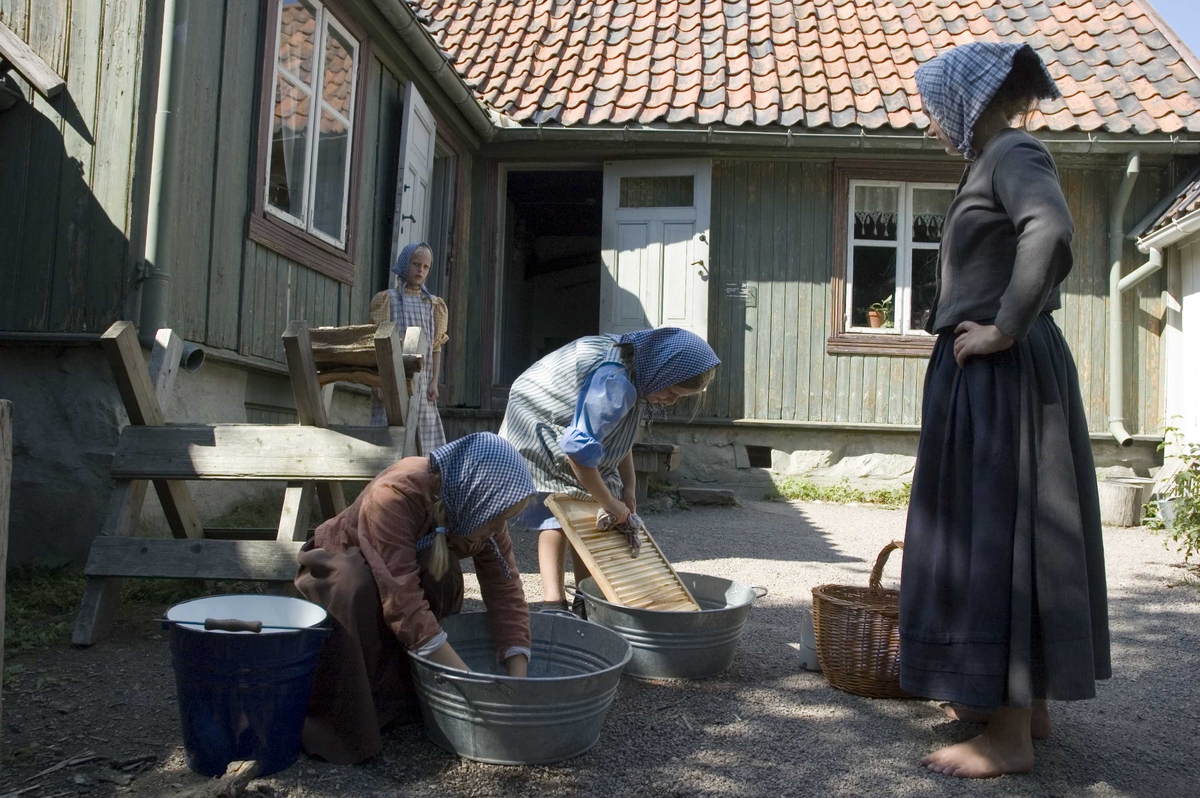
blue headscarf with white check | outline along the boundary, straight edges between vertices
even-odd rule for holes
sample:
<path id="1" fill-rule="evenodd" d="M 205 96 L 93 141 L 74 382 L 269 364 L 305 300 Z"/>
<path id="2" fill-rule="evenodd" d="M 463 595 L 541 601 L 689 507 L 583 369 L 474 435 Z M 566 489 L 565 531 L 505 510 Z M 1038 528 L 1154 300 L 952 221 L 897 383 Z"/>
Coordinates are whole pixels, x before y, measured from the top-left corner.
<path id="1" fill-rule="evenodd" d="M 412 257 L 418 250 L 425 249 L 433 253 L 430 245 L 424 242 L 409 243 L 403 248 L 391 270 L 398 278 L 401 284 L 398 288 L 402 291 L 407 282 L 407 275 Z M 433 297 L 422 282 L 421 290 L 426 297 Z"/>
<path id="2" fill-rule="evenodd" d="M 670 327 L 662 327 L 629 333 L 619 336 L 618 343 L 631 345 L 634 353 L 634 382 L 638 395 L 644 398 L 662 390 L 698 376 L 719 365 L 721 361 L 705 340 L 691 331 Z"/>
<path id="3" fill-rule="evenodd" d="M 464 437 L 433 450 L 429 456 L 432 471 L 441 477 L 440 497 L 447 517 L 447 527 L 439 527 L 418 540 L 416 546 L 419 551 L 432 545 L 437 535 L 469 536 L 535 492 L 535 486 L 525 460 L 509 442 L 492 433 L 476 433 Z M 494 539 L 489 537 L 487 543 L 503 565 L 506 580 L 511 576 L 507 563 Z"/>
<path id="4" fill-rule="evenodd" d="M 971 144 L 976 123 L 1012 70 L 1017 59 L 1030 59 L 1037 64 L 1039 99 L 1052 99 L 1061 96 L 1044 64 L 1033 49 L 1027 44 L 988 42 L 975 42 L 955 47 L 917 68 L 915 78 L 925 112 L 933 118 L 963 156 L 972 160 L 976 155 Z"/>

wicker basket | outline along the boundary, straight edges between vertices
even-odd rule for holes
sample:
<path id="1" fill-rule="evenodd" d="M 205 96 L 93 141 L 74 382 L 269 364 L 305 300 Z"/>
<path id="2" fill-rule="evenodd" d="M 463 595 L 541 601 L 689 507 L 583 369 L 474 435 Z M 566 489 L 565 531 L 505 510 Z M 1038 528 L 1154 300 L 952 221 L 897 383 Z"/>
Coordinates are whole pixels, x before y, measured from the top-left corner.
<path id="1" fill-rule="evenodd" d="M 898 627 L 899 591 L 881 588 L 882 571 L 892 551 L 903 548 L 902 542 L 892 541 L 880 552 L 871 573 L 868 587 L 822 585 L 813 589 L 813 613 L 818 661 L 825 676 L 833 686 L 853 694 L 875 698 L 909 697 L 899 685 L 899 632 Z"/>

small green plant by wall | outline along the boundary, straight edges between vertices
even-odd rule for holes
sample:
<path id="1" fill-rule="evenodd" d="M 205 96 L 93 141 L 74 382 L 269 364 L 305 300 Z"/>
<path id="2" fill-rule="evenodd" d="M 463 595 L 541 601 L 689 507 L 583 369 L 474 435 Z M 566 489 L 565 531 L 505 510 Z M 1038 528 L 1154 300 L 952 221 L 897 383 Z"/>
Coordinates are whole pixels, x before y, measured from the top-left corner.
<path id="1" fill-rule="evenodd" d="M 1180 430 L 1174 427 L 1169 427 L 1165 430 L 1164 441 L 1159 447 L 1160 451 L 1171 449 L 1176 453 L 1168 457 L 1168 463 L 1175 459 L 1176 472 L 1161 492 L 1159 498 L 1146 506 L 1146 526 L 1166 535 L 1165 544 L 1182 552 L 1186 562 L 1200 550 L 1200 442 L 1185 440 Z"/>

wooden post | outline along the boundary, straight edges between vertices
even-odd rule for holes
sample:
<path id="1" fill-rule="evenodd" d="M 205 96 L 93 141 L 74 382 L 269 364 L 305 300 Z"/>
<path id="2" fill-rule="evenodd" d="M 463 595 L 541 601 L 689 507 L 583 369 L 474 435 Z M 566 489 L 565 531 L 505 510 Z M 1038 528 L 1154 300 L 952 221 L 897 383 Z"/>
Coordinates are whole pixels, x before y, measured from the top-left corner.
<path id="1" fill-rule="evenodd" d="M 4 654 L 5 604 L 6 578 L 12 463 L 12 403 L 7 400 L 0 400 L 0 681 L 2 681 Z M 0 693 L 0 728 L 2 728 L 2 693 Z"/>
<path id="2" fill-rule="evenodd" d="M 403 361 L 403 352 L 396 323 L 388 321 L 380 324 L 374 336 L 374 341 L 380 385 L 379 390 L 389 426 L 408 426 L 409 406 L 406 400 L 406 377 Z"/>
<path id="3" fill-rule="evenodd" d="M 162 426 L 178 372 L 181 341 L 169 328 L 158 331 L 148 367 L 142 355 L 134 326 L 129 321 L 117 321 L 103 335 L 100 343 L 109 360 L 116 384 L 132 425 Z M 106 634 L 111 625 L 120 598 L 120 579 L 113 577 L 89 577 L 73 636 L 75 645 L 92 645 Z M 102 535 L 135 536 L 148 484 L 145 479 L 118 480 L 113 490 Z M 181 481 L 155 480 L 155 487 L 173 533 L 176 537 L 198 538 L 203 536 L 202 527 L 185 483 Z"/>
<path id="4" fill-rule="evenodd" d="M 299 423 L 303 425 L 328 428 L 328 415 L 323 399 L 307 323 L 301 319 L 289 323 L 282 337 L 289 370 L 289 377 L 295 398 Z M 324 518 L 332 518 L 345 509 L 346 503 L 341 483 L 319 482 L 315 488 Z"/>
<path id="5" fill-rule="evenodd" d="M 419 422 L 418 412 L 421 398 L 413 389 L 415 380 L 410 379 L 405 384 L 406 391 L 409 395 L 409 408 L 406 418 L 410 423 L 406 424 L 405 449 L 406 456 L 414 456 L 427 453 L 421 452 L 420 439 L 418 434 Z M 424 333 L 420 327 L 408 327 L 405 332 L 403 351 L 403 355 L 422 355 L 425 349 L 426 338 Z"/>

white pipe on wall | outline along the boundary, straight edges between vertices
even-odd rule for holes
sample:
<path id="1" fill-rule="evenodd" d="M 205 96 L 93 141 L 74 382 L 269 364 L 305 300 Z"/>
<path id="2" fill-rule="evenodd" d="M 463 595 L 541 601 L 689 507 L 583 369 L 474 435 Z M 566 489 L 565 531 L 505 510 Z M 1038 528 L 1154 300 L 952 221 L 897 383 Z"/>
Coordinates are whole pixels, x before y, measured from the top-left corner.
<path id="1" fill-rule="evenodd" d="M 1111 208 L 1109 223 L 1109 257 L 1110 263 L 1108 313 L 1109 424 L 1107 428 L 1120 446 L 1130 446 L 1133 439 L 1124 426 L 1123 377 L 1123 330 L 1121 301 L 1122 291 L 1120 287 L 1124 238 L 1124 215 L 1140 169 L 1140 155 L 1136 151 L 1128 156 L 1125 173 Z"/>

